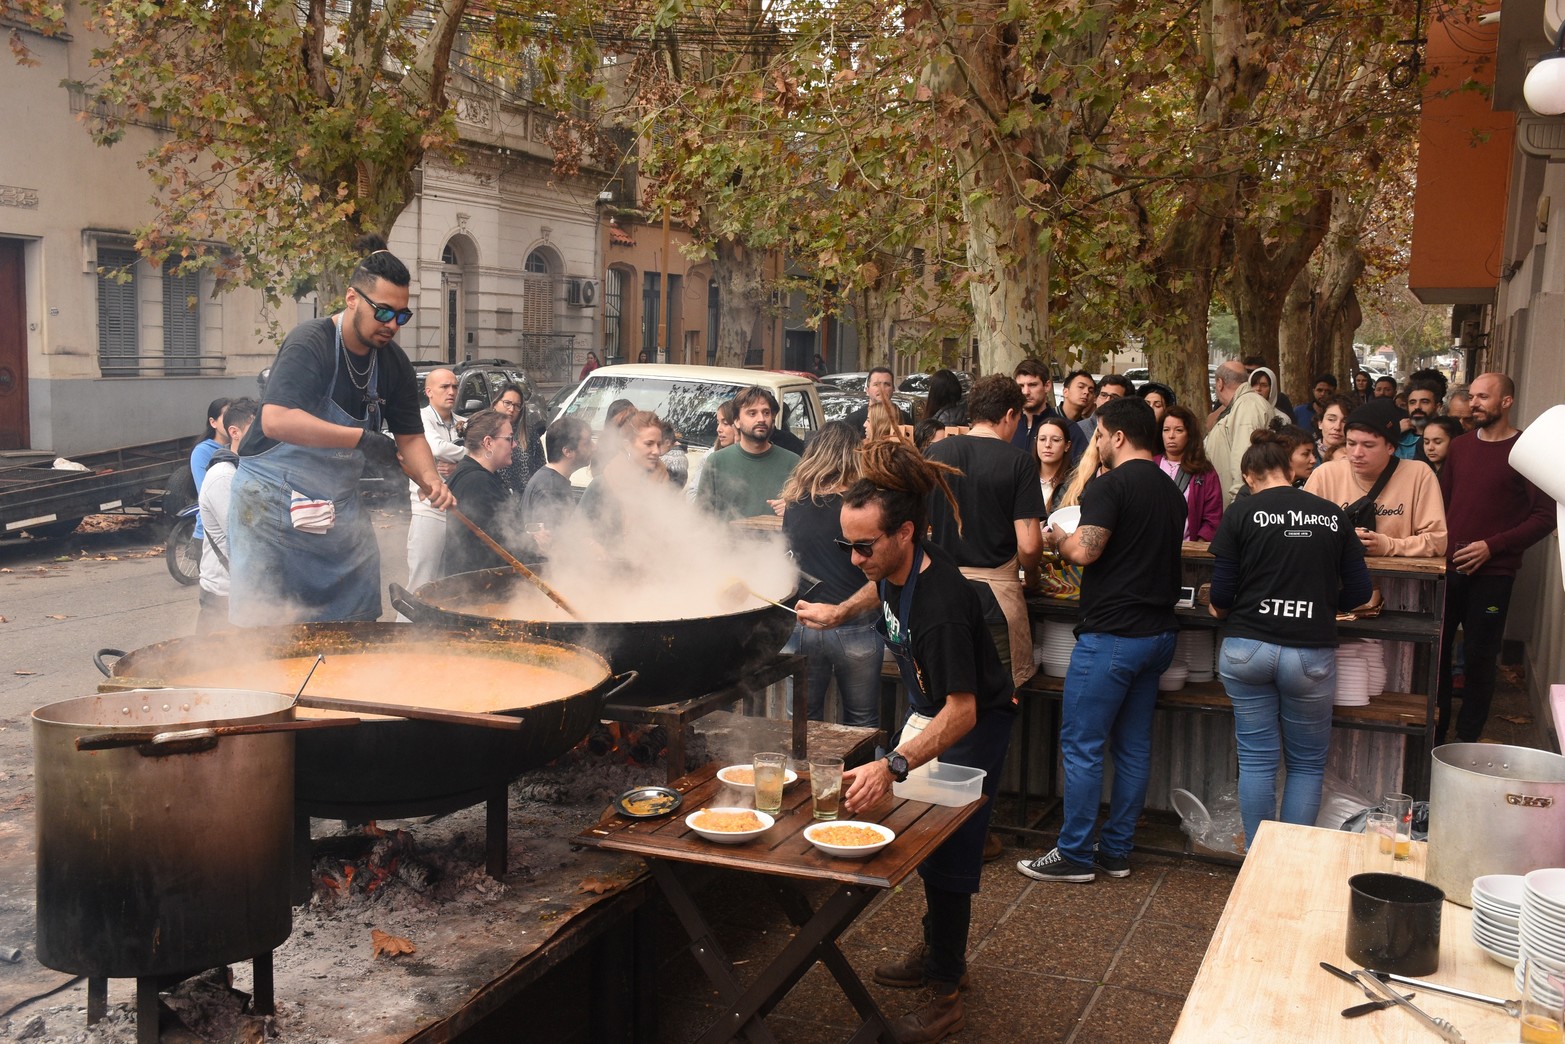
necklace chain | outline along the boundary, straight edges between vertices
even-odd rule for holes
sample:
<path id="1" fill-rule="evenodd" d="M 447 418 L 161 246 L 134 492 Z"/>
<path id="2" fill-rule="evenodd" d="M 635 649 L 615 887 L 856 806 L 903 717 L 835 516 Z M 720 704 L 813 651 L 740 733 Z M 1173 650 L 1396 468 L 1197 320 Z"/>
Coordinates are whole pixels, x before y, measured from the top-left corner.
<path id="1" fill-rule="evenodd" d="M 341 337 L 341 329 L 339 325 L 338 330 L 338 341 L 341 345 L 347 364 L 351 383 L 359 391 L 366 394 L 374 364 L 373 348 L 362 373 L 362 382 L 360 378 L 360 373 L 355 369 L 353 354 L 347 348 Z"/>

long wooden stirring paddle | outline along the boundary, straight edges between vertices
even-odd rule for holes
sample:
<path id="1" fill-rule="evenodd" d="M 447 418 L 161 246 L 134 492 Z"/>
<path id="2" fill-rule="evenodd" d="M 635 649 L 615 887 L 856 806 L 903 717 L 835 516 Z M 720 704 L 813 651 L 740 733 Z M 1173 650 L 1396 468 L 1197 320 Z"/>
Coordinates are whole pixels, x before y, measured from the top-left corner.
<path id="1" fill-rule="evenodd" d="M 463 523 L 476 537 L 500 557 L 516 572 L 538 589 L 567 614 L 576 619 L 581 619 L 580 614 L 559 594 L 545 581 L 516 558 L 456 507 L 446 508 L 447 514 Z M 419 487 L 425 498 L 429 496 L 430 488 L 420 483 Z"/>

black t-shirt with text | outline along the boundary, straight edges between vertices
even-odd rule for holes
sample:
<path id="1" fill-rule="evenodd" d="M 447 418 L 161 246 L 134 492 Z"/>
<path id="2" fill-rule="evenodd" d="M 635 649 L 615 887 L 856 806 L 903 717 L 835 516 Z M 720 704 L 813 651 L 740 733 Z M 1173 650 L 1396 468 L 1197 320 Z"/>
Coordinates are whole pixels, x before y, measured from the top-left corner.
<path id="1" fill-rule="evenodd" d="M 285 337 L 267 381 L 262 403 L 304 410 L 313 414 L 330 388 L 334 403 L 355 419 L 366 417 L 366 393 L 355 386 L 343 350 L 337 349 L 335 322 L 329 317 L 301 323 Z M 394 341 L 377 350 L 375 390 L 383 401 L 380 414 L 387 430 L 396 435 L 423 434 L 424 430 L 419 411 L 415 372 L 406 354 Z M 260 422 L 253 425 L 240 445 L 240 456 L 254 455 L 278 445 L 278 440 L 264 436 Z M 354 356 L 354 362 L 362 368 L 365 363 Z M 337 371 L 336 382 L 332 384 L 334 363 Z"/>
<path id="2" fill-rule="evenodd" d="M 1111 534 L 1098 559 L 1083 568 L 1081 591 L 1081 619 L 1075 633 L 1099 632 L 1128 637 L 1146 637 L 1177 629 L 1174 606 L 1179 597 L 1182 540 L 1187 518 L 1187 505 L 1177 486 L 1151 460 L 1131 459 L 1089 482 L 1082 493 L 1080 526 L 1106 528 Z"/>
<path id="3" fill-rule="evenodd" d="M 950 504 L 938 488 L 931 494 L 929 507 L 930 537 L 959 566 L 989 568 L 1000 566 L 1017 553 L 1015 520 L 1043 518 L 1047 513 L 1038 479 L 1037 465 L 1029 454 L 999 439 L 959 434 L 942 440 L 929 448 L 927 458 L 959 468 L 962 476 L 947 476 L 961 512 L 962 529 L 959 536 Z"/>
<path id="4" fill-rule="evenodd" d="M 1234 561 L 1238 567 L 1238 584 L 1233 608 L 1223 624 L 1224 636 L 1244 637 L 1291 647 L 1333 647 L 1338 644 L 1336 618 L 1343 575 L 1364 557 L 1362 544 L 1339 506 L 1293 487 L 1277 487 L 1237 500 L 1226 512 L 1209 548 L 1214 557 Z"/>
<path id="5" fill-rule="evenodd" d="M 927 702 L 940 709 L 949 693 L 973 692 L 980 712 L 1015 708 L 1016 702 L 1010 671 L 1002 665 L 973 585 L 963 576 L 944 553 L 926 543 L 924 549 L 929 566 L 919 574 L 909 614 L 912 656 L 918 667 Z M 894 625 L 903 589 L 888 582 L 877 629 L 885 636 Z"/>

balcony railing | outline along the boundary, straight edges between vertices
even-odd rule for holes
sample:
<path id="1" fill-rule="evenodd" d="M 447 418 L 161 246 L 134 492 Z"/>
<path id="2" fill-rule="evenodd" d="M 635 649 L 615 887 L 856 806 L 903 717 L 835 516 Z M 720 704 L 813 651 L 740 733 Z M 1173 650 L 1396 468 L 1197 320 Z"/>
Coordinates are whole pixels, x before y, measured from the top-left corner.
<path id="1" fill-rule="evenodd" d="M 160 353 L 99 355 L 100 373 L 104 377 L 220 376 L 226 372 L 226 356 L 218 354 L 172 355 Z"/>

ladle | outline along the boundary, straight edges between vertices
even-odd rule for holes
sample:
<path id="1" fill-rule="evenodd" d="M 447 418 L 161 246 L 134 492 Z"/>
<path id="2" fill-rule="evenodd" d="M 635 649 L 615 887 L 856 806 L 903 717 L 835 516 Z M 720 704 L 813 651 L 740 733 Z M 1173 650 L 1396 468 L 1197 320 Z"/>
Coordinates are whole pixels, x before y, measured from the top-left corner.
<path id="1" fill-rule="evenodd" d="M 781 602 L 766 596 L 756 591 L 745 581 L 739 578 L 731 578 L 730 582 L 726 584 L 719 592 L 719 598 L 726 604 L 736 607 L 743 603 L 746 596 L 753 597 L 797 616 L 797 610 Z"/>
<path id="2" fill-rule="evenodd" d="M 455 518 L 467 527 L 475 536 L 519 574 L 543 593 L 562 610 L 576 620 L 582 619 L 579 613 L 549 584 L 515 557 L 457 508 L 453 506 L 445 509 L 448 515 Z M 429 487 L 419 484 L 420 491 L 427 497 L 430 493 Z"/>

